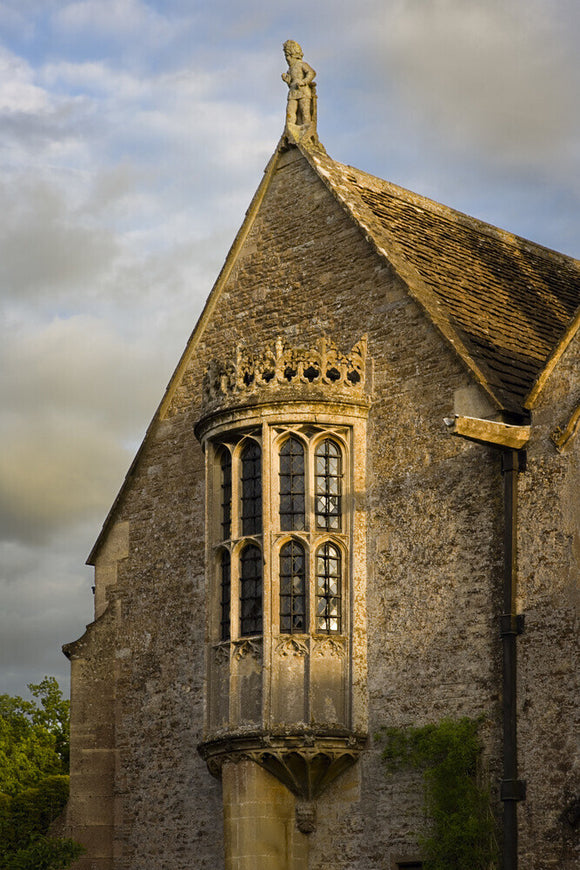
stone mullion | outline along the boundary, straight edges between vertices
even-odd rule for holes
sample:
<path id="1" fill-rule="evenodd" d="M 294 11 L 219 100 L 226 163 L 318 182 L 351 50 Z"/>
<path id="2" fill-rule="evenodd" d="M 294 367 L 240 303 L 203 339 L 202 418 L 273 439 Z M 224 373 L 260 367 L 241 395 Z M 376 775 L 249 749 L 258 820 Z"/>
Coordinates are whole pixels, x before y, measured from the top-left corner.
<path id="1" fill-rule="evenodd" d="M 349 645 L 347 695 L 349 706 L 349 724 L 352 729 L 363 731 L 368 727 L 368 700 L 366 692 L 367 678 L 367 622 L 366 605 L 367 557 L 367 512 L 365 503 L 367 480 L 367 440 L 366 422 L 362 420 L 355 420 L 350 437 L 350 446 L 351 456 L 349 478 L 350 493 L 349 498 L 349 581 L 349 614 L 348 641 Z"/>
<path id="2" fill-rule="evenodd" d="M 308 617 L 308 653 L 305 660 L 304 677 L 304 704 L 305 718 L 306 722 L 310 722 L 311 718 L 312 703 L 311 694 L 311 676 L 310 672 L 312 657 L 312 633 L 315 616 L 314 611 L 316 603 L 315 595 L 313 595 L 313 579 L 314 575 L 313 570 L 314 567 L 313 560 L 312 533 L 310 531 L 307 536 L 306 551 L 306 563 L 307 567 L 306 588 L 306 605 Z M 311 452 L 309 449 L 309 456 Z"/>
<path id="3" fill-rule="evenodd" d="M 240 636 L 240 548 L 238 544 L 241 532 L 240 523 L 240 501 L 241 497 L 240 474 L 240 447 L 238 443 L 232 451 L 231 490 L 231 506 L 230 529 L 231 540 L 230 549 L 231 560 L 230 577 L 230 654 L 229 677 L 229 723 L 234 723 L 238 721 L 239 713 L 239 701 L 236 690 L 237 684 L 237 663 L 234 658 L 232 645 Z"/>
<path id="4" fill-rule="evenodd" d="M 273 582 L 274 568 L 272 561 L 274 551 L 271 533 L 274 520 L 272 513 L 274 500 L 273 495 L 273 477 L 277 470 L 277 463 L 272 455 L 273 449 L 274 431 L 267 421 L 262 422 L 262 523 L 263 571 L 262 601 L 263 621 L 262 721 L 264 727 L 268 727 L 271 719 L 272 694 L 273 653 L 272 630 L 274 601 L 273 600 Z"/>
<path id="5" fill-rule="evenodd" d="M 306 586 L 307 586 L 308 640 L 309 653 L 306 658 L 304 677 L 305 718 L 308 723 L 311 719 L 312 703 L 311 691 L 312 637 L 315 629 L 316 611 L 316 591 L 315 584 L 316 580 L 315 561 L 315 491 L 315 478 L 314 453 L 311 442 L 309 442 L 305 460 L 305 521 L 307 544 L 306 542 L 307 575 Z"/>
<path id="6" fill-rule="evenodd" d="M 343 624 L 341 633 L 346 639 L 346 652 L 343 677 L 345 700 L 345 721 L 352 729 L 353 717 L 353 656 L 354 640 L 353 636 L 355 597 L 355 576 L 354 563 L 355 555 L 354 532 L 357 521 L 362 517 L 355 517 L 357 485 L 362 487 L 361 492 L 366 490 L 366 474 L 356 469 L 355 445 L 360 445 L 365 431 L 356 431 L 357 422 L 348 431 L 346 438 L 346 450 L 343 467 L 342 488 L 343 530 L 346 552 L 343 562 L 343 584 L 341 602 Z M 366 573 L 366 563 L 364 569 Z"/>
<path id="7" fill-rule="evenodd" d="M 205 667 L 209 698 L 213 698 L 215 692 L 214 685 L 214 678 L 213 645 L 218 636 L 216 629 L 217 613 L 220 591 L 216 575 L 215 542 L 216 526 L 215 522 L 216 480 L 219 476 L 217 457 L 218 450 L 213 445 L 209 445 L 206 451 L 205 474 L 205 549 L 206 580 L 208 587 L 208 593 L 205 629 L 206 642 Z M 210 726 L 212 714 L 212 704 L 208 702 L 205 706 L 204 717 L 204 729 L 207 730 Z"/>
<path id="8" fill-rule="evenodd" d="M 232 454 L 231 488 L 232 492 L 231 519 L 231 529 L 230 533 L 232 538 L 231 553 L 230 629 L 230 636 L 232 641 L 239 638 L 240 634 L 240 568 L 239 563 L 240 549 L 237 545 L 240 539 L 241 531 L 240 509 L 241 501 L 240 468 L 240 450 L 238 444 Z"/>

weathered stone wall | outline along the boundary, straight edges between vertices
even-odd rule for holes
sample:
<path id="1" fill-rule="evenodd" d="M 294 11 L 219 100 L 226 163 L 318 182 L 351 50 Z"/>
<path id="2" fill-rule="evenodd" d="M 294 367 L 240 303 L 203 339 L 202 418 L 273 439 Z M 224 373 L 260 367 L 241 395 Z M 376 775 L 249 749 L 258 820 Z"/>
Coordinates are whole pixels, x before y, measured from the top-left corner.
<path id="1" fill-rule="evenodd" d="M 115 840 L 115 777 L 117 758 L 115 747 L 116 700 L 115 693 L 115 649 L 119 610 L 117 602 L 112 600 L 106 612 L 87 628 L 87 632 L 77 641 L 66 648 L 71 661 L 71 742 L 70 765 L 70 798 L 67 808 L 62 833 L 84 843 L 88 853 L 74 865 L 81 870 L 114 870 Z"/>
<path id="2" fill-rule="evenodd" d="M 578 629 L 578 584 L 580 576 L 580 439 L 573 439 L 561 453 L 557 451 L 550 437 L 556 427 L 564 427 L 580 403 L 578 372 L 580 365 L 580 343 L 576 337 L 549 379 L 544 394 L 533 414 L 533 425 L 526 472 L 520 476 L 519 499 L 520 526 L 519 545 L 519 611 L 525 614 L 525 630 L 519 641 L 519 739 L 520 775 L 527 780 L 527 800 L 520 806 L 522 867 L 538 870 L 554 867 L 572 870 L 580 865 L 580 825 L 573 826 L 564 817 L 566 808 L 580 796 L 580 758 L 578 739 L 580 733 Z"/>
<path id="3" fill-rule="evenodd" d="M 157 425 L 139 462 L 121 516 L 130 518 L 130 555 L 118 571 L 118 587 L 121 604 L 121 624 L 117 640 L 117 747 L 119 762 L 116 784 L 118 799 L 116 819 L 120 848 L 114 869 L 146 867 L 190 869 L 192 855 L 196 856 L 196 866 L 213 870 L 223 862 L 221 788 L 209 775 L 195 749 L 202 736 L 203 711 L 204 577 L 204 526 L 203 457 L 183 414 Z"/>
<path id="4" fill-rule="evenodd" d="M 373 870 L 390 867 L 391 857 L 412 854 L 421 817 L 421 793 L 415 776 L 386 777 L 371 737 L 382 725 L 418 724 L 443 718 L 483 714 L 490 774 L 496 795 L 499 781 L 500 651 L 498 624 L 501 577 L 501 480 L 498 452 L 448 436 L 442 422 L 444 416 L 486 403 L 461 364 L 405 292 L 401 283 L 376 255 L 298 152 L 293 149 L 282 159 L 247 240 L 163 420 L 154 423 L 117 510 L 116 520 L 130 522 L 129 556 L 117 568 L 116 585 L 121 617 L 115 641 L 117 766 L 115 799 L 116 847 L 115 870 L 185 870 L 223 867 L 222 794 L 195 751 L 202 737 L 204 620 L 204 458 L 192 431 L 200 412 L 201 378 L 211 358 L 226 359 L 242 338 L 258 351 L 281 333 L 289 344 L 312 345 L 324 332 L 346 351 L 366 332 L 374 368 L 367 448 L 367 489 L 358 500 L 368 516 L 368 680 L 370 748 L 361 763 L 338 779 L 318 801 L 318 830 L 309 836 L 309 870 Z M 521 843 L 526 855 L 536 849 L 530 824 Z M 532 686 L 536 671 L 533 655 L 526 680 Z"/>

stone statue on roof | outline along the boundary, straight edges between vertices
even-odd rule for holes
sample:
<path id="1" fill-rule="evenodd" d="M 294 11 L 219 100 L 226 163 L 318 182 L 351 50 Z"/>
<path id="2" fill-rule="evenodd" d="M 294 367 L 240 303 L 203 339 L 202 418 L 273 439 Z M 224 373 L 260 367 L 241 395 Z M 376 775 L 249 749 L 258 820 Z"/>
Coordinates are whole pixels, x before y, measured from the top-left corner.
<path id="1" fill-rule="evenodd" d="M 283 44 L 284 52 L 288 66 L 288 71 L 282 74 L 282 78 L 289 87 L 286 118 L 286 124 L 290 129 L 298 127 L 303 128 L 315 125 L 316 119 L 316 85 L 314 84 L 315 70 L 303 60 L 303 53 L 299 44 L 292 40 L 288 40 Z"/>

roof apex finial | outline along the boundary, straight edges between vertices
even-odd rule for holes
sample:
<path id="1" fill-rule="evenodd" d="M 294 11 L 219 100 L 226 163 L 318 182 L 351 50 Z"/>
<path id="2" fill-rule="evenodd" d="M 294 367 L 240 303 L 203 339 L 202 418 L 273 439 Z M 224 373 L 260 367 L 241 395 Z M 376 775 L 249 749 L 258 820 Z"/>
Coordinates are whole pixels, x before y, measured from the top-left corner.
<path id="1" fill-rule="evenodd" d="M 304 60 L 301 46 L 293 40 L 287 40 L 283 47 L 288 67 L 288 71 L 282 74 L 282 78 L 289 87 L 288 95 L 285 132 L 290 134 L 296 142 L 312 139 L 317 143 L 317 108 L 316 85 L 314 81 L 316 74 L 315 70 Z"/>

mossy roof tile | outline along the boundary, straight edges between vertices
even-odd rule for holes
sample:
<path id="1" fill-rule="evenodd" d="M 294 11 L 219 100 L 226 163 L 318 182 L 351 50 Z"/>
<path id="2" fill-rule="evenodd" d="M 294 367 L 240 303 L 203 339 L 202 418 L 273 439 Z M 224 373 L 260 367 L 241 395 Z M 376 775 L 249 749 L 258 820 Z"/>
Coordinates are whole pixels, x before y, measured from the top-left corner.
<path id="1" fill-rule="evenodd" d="M 512 412 L 522 412 L 536 383 L 567 336 L 580 304 L 580 261 L 576 260 L 504 231 L 385 181 L 335 161 L 318 149 L 303 149 L 310 162 L 337 197 L 357 221 L 378 252 L 387 258 L 406 283 L 411 293 L 473 371 L 499 407 Z"/>

